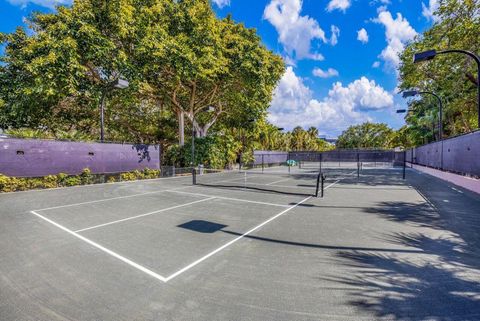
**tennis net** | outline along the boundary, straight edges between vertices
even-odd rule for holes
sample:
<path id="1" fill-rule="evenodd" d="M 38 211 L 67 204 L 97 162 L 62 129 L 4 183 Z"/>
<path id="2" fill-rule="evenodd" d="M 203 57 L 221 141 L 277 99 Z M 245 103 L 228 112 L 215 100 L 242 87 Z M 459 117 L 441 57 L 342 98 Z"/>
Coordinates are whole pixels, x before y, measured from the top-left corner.
<path id="1" fill-rule="evenodd" d="M 193 185 L 238 190 L 249 190 L 258 192 L 262 192 L 306 196 L 318 196 L 321 176 L 320 173 L 291 173 L 254 170 L 245 171 L 243 170 L 223 170 L 201 169 L 197 169 L 193 171 Z"/>

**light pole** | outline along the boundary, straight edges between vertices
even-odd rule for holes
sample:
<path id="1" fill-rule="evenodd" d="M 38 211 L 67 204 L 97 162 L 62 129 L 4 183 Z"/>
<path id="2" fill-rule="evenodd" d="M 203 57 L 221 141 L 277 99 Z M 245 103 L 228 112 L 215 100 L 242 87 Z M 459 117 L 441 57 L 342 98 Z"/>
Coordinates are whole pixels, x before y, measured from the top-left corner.
<path id="1" fill-rule="evenodd" d="M 109 83 L 103 88 L 101 97 L 100 102 L 100 113 L 101 111 L 100 120 L 101 124 L 100 133 L 100 140 L 103 144 L 104 140 L 104 114 L 106 97 L 108 92 L 113 89 L 124 89 L 128 87 L 129 86 L 129 82 L 128 81 L 124 79 L 119 78 Z"/>
<path id="2" fill-rule="evenodd" d="M 461 53 L 469 56 L 476 61 L 477 65 L 477 101 L 478 119 L 478 123 L 477 128 L 480 128 L 480 57 L 474 53 L 466 50 L 450 49 L 452 50 L 435 51 L 437 50 L 430 50 L 414 54 L 414 63 L 430 60 L 434 59 L 438 54 Z"/>
<path id="3" fill-rule="evenodd" d="M 436 94 L 432 92 L 427 91 L 423 91 L 412 90 L 403 92 L 403 98 L 412 97 L 425 94 L 431 95 L 435 97 L 438 100 L 439 104 L 439 140 L 443 140 L 443 104 L 441 98 Z"/>

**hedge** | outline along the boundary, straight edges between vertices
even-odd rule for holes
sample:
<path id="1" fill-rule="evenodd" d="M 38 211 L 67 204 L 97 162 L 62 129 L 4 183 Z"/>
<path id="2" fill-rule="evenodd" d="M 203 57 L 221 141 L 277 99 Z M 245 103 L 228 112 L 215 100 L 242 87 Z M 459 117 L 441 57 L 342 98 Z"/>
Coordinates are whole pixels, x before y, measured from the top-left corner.
<path id="1" fill-rule="evenodd" d="M 36 189 L 44 189 L 82 185 L 94 184 L 99 183 L 137 180 L 157 178 L 160 177 L 160 170 L 145 169 L 141 171 L 137 170 L 130 172 L 115 174 L 92 174 L 88 168 L 83 170 L 81 174 L 77 175 L 70 175 L 63 173 L 36 178 L 27 178 L 11 177 L 0 174 L 0 192 L 9 192 L 22 191 Z"/>

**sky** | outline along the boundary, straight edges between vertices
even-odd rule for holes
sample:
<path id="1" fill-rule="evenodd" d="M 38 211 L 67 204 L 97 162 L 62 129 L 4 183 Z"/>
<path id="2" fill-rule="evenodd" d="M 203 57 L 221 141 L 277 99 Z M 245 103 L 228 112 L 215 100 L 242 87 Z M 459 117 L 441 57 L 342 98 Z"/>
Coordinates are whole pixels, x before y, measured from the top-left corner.
<path id="1" fill-rule="evenodd" d="M 269 121 L 288 130 L 297 126 L 318 128 L 320 133 L 328 137 L 336 137 L 349 126 L 368 121 L 385 123 L 394 128 L 400 128 L 404 123 L 403 116 L 394 111 L 405 107 L 405 102 L 397 92 L 398 76 L 397 67 L 399 63 L 398 55 L 406 44 L 431 26 L 436 18 L 434 14 L 439 0 L 246 0 L 211 0 L 213 7 L 219 18 L 231 14 L 235 21 L 244 23 L 247 27 L 256 29 L 266 47 L 284 58 L 287 68 L 275 91 L 269 112 Z M 58 5 L 70 5 L 72 0 L 0 0 L 0 32 L 10 32 L 24 23 L 25 18 L 33 11 L 51 12 Z"/>

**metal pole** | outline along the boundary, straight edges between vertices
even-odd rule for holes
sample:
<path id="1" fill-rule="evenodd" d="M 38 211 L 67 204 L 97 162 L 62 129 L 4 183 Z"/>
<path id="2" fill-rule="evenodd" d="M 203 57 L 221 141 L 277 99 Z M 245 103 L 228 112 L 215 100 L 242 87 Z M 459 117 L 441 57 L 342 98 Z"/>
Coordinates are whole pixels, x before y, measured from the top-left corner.
<path id="1" fill-rule="evenodd" d="M 191 152 L 192 156 L 191 163 L 192 168 L 195 168 L 195 130 L 193 120 L 192 118 L 192 143 Z"/>
<path id="2" fill-rule="evenodd" d="M 360 175 L 360 155 L 358 151 L 357 152 L 357 179 L 359 179 Z"/>
<path id="3" fill-rule="evenodd" d="M 325 175 L 321 174 L 321 196 L 323 199 L 324 195 L 324 184 L 326 177 Z"/>
<path id="4" fill-rule="evenodd" d="M 262 172 L 264 172 L 264 154 L 260 155 L 263 157 L 261 157 L 262 159 Z"/>
<path id="5" fill-rule="evenodd" d="M 322 167 L 323 155 L 321 152 L 319 155 L 319 172 L 322 173 Z"/>
<path id="6" fill-rule="evenodd" d="M 404 150 L 403 155 L 403 179 L 407 178 L 406 177 L 406 150 Z"/>
<path id="7" fill-rule="evenodd" d="M 103 144 L 104 140 L 104 112 L 105 106 L 104 108 L 106 96 L 106 90 L 104 89 L 101 96 L 100 105 L 100 140 Z"/>

